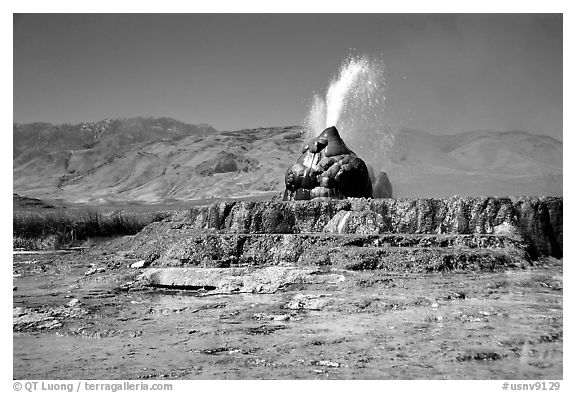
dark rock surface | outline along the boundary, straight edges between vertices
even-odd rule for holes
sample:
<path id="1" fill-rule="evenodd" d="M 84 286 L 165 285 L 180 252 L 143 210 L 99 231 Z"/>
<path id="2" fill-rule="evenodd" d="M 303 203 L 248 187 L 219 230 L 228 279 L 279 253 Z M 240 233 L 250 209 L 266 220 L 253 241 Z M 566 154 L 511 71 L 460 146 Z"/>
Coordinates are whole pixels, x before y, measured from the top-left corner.
<path id="1" fill-rule="evenodd" d="M 196 231 L 209 231 L 225 233 L 286 234 L 333 232 L 335 216 L 351 212 L 344 224 L 340 223 L 343 233 L 381 233 L 430 234 L 502 234 L 523 239 L 529 245 L 532 256 L 547 255 L 562 257 L 563 226 L 562 215 L 563 199 L 559 197 L 454 197 L 448 199 L 354 199 L 326 201 L 322 200 L 278 202 L 258 202 L 254 201 L 224 202 L 202 207 L 195 207 L 187 211 L 178 213 L 164 221 L 152 224 L 144 229 L 141 236 L 163 233 L 171 229 L 186 229 Z"/>
<path id="2" fill-rule="evenodd" d="M 384 199 L 374 200 L 358 199 L 325 201 L 257 202 L 224 202 L 179 212 L 161 222 L 150 224 L 139 234 L 121 241 L 116 246 L 136 258 L 144 259 L 156 266 L 177 266 L 224 267 L 278 265 L 320 266 L 329 265 L 352 270 L 379 269 L 417 272 L 447 270 L 492 270 L 500 268 L 526 266 L 532 260 L 545 256 L 562 257 L 562 198 L 505 198 L 483 197 L 474 198 L 454 197 L 449 199 L 408 199 L 402 200 Z"/>
<path id="3" fill-rule="evenodd" d="M 385 171 L 380 171 L 378 175 L 372 180 L 373 186 L 373 198 L 392 198 L 393 194 L 392 185 Z"/>
<path id="4" fill-rule="evenodd" d="M 153 261 L 153 266 L 180 267 L 194 266 L 208 268 L 225 268 L 247 266 L 329 266 L 351 270 L 380 270 L 417 272 L 451 270 L 496 270 L 501 268 L 528 266 L 529 259 L 524 242 L 506 236 L 486 235 L 424 235 L 402 234 L 360 235 L 299 234 L 201 234 L 178 230 L 161 236 L 136 237 L 133 241 L 130 252 L 135 256 Z"/>
<path id="5" fill-rule="evenodd" d="M 305 145 L 301 155 L 295 164 L 288 168 L 285 177 L 286 188 L 283 200 L 308 200 L 318 198 L 343 199 L 347 197 L 372 197 L 372 183 L 366 163 L 346 146 L 335 127 L 329 127 Z"/>

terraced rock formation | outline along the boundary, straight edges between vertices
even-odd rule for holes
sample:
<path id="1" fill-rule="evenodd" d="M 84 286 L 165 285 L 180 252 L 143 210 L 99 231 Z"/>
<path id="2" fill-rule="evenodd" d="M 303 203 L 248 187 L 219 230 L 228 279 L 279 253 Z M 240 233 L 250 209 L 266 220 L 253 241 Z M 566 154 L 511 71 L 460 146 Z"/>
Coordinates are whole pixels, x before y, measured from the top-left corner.
<path id="1" fill-rule="evenodd" d="M 456 197 L 448 199 L 356 199 L 325 201 L 255 202 L 224 202 L 180 212 L 162 221 L 149 225 L 139 234 L 123 240 L 119 246 L 129 257 L 145 259 L 151 267 L 192 268 L 226 268 L 274 266 L 355 270 L 380 269 L 393 272 L 426 272 L 456 270 L 465 271 L 489 271 L 530 266 L 534 260 L 545 256 L 562 257 L 562 198 L 550 197 L 532 198 Z"/>

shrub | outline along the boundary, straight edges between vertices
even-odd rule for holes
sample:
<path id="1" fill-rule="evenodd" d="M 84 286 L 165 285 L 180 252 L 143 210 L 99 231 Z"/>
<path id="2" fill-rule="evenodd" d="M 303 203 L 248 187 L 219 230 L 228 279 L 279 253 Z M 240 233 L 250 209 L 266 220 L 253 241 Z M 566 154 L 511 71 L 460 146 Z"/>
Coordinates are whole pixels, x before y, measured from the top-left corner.
<path id="1" fill-rule="evenodd" d="M 106 215 L 92 210 L 87 212 L 70 212 L 62 210 L 51 212 L 18 212 L 13 215 L 13 238 L 15 247 L 26 244 L 32 245 L 55 244 L 55 247 L 62 246 L 71 246 L 91 238 L 120 236 L 136 234 L 148 224 L 165 218 L 170 214 L 165 212 L 143 213 L 136 213 L 118 212 Z M 47 243 L 45 239 L 57 239 Z M 36 249 L 41 246 L 31 246 Z"/>

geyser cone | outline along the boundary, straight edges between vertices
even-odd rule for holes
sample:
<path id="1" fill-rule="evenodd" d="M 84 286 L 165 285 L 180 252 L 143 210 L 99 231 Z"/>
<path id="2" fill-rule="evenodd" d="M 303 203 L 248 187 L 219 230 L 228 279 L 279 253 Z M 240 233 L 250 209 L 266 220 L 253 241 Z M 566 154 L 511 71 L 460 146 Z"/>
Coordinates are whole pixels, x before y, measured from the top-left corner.
<path id="1" fill-rule="evenodd" d="M 286 189 L 284 195 L 284 200 L 307 200 L 317 198 L 342 199 L 349 197 L 372 197 L 372 184 L 366 164 L 355 153 L 351 151 L 341 137 L 335 126 L 327 128 L 315 138 L 311 140 L 303 147 L 302 154 L 295 164 L 287 170 L 285 178 Z"/>
<path id="2" fill-rule="evenodd" d="M 307 131 L 306 140 L 312 139 L 327 127 L 335 126 L 340 129 L 341 135 L 348 143 L 351 148 L 369 165 L 375 169 L 377 174 L 387 166 L 391 157 L 395 134 L 395 128 L 392 124 L 393 120 L 388 114 L 385 104 L 387 100 L 385 73 L 385 66 L 383 60 L 366 56 L 350 56 L 342 64 L 338 73 L 330 82 L 325 94 L 314 94 L 304 123 Z M 391 196 L 390 192 L 377 194 Z M 377 184 L 373 177 L 372 184 Z"/>

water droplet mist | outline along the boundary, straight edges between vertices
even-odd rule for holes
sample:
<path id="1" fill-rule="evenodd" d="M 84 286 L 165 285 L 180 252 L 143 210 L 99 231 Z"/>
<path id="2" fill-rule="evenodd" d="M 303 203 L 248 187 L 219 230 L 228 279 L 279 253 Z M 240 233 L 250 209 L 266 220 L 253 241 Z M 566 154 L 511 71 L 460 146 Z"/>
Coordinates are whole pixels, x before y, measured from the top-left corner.
<path id="1" fill-rule="evenodd" d="M 385 105 L 386 101 L 385 90 L 384 65 L 382 61 L 364 56 L 347 58 L 342 64 L 338 74 L 331 82 L 324 96 L 318 94 L 314 95 L 305 123 L 306 132 L 305 136 L 306 140 L 314 137 L 327 127 L 336 126 L 347 145 L 376 170 L 381 170 L 387 164 L 391 146 L 394 140 L 394 130 L 386 123 L 385 112 Z"/>

